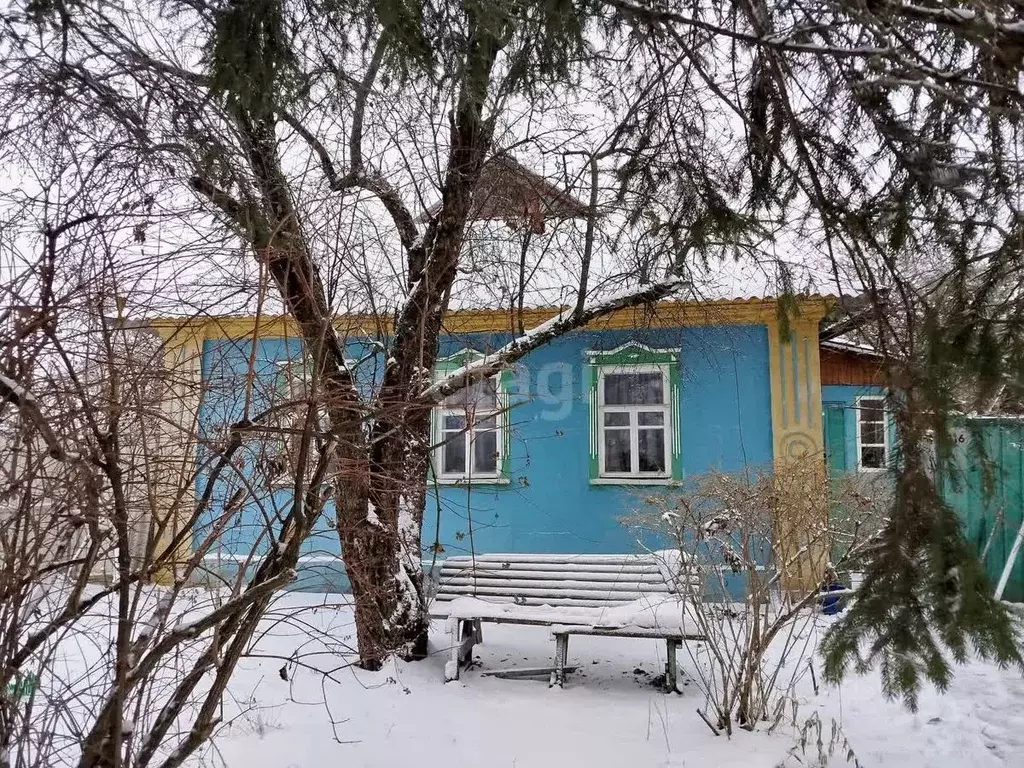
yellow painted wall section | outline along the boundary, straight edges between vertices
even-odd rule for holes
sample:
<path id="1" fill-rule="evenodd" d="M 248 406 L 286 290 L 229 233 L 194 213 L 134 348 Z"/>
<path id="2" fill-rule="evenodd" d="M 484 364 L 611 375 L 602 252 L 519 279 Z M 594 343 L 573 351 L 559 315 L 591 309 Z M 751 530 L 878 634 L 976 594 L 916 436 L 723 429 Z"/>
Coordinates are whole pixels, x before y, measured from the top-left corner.
<path id="1" fill-rule="evenodd" d="M 823 576 L 829 551 L 827 486 L 825 476 L 818 328 L 824 312 L 805 312 L 791 320 L 789 339 L 782 338 L 777 320 L 769 324 L 770 369 L 772 393 L 772 420 L 776 483 L 779 501 L 776 524 L 777 550 L 783 590 L 800 593 L 818 587 Z"/>
<path id="2" fill-rule="evenodd" d="M 631 307 L 615 311 L 590 323 L 587 328 L 592 330 L 742 324 L 775 324 L 779 307 L 774 299 L 730 299 L 710 301 L 663 301 L 654 306 Z M 149 325 L 165 338 L 187 331 L 207 339 L 259 337 L 296 337 L 300 334 L 296 324 L 290 316 L 209 316 L 190 318 L 157 318 L 150 321 Z M 461 310 L 450 312 L 445 319 L 443 328 L 446 333 L 511 332 L 518 327 L 518 317 L 501 310 Z M 341 335 L 380 336 L 391 332 L 391 318 L 356 314 L 337 316 L 335 326 Z M 817 323 L 824 315 L 831 299 L 820 296 L 810 296 L 797 299 L 801 321 Z M 564 309 L 554 307 L 524 309 L 522 320 L 525 328 L 533 328 L 554 317 Z"/>
<path id="3" fill-rule="evenodd" d="M 152 507 L 156 536 L 155 559 L 166 561 L 154 577 L 158 583 L 169 584 L 181 575 L 192 554 L 191 520 L 195 509 L 195 480 L 199 406 L 201 401 L 203 336 L 196 327 L 186 327 L 157 329 L 164 341 L 162 417 L 157 428 L 158 448 L 153 458 L 157 488 L 152 495 Z"/>

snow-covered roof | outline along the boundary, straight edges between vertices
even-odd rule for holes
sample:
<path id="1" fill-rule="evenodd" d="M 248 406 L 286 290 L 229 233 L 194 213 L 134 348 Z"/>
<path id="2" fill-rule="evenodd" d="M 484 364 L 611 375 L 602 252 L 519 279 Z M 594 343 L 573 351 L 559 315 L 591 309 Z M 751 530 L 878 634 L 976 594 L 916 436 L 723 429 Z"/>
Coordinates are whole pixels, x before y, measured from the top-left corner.
<path id="1" fill-rule="evenodd" d="M 829 349 L 837 351 L 873 357 L 883 357 L 872 345 L 848 336 L 839 337 L 822 341 L 820 346 L 824 349 Z"/>

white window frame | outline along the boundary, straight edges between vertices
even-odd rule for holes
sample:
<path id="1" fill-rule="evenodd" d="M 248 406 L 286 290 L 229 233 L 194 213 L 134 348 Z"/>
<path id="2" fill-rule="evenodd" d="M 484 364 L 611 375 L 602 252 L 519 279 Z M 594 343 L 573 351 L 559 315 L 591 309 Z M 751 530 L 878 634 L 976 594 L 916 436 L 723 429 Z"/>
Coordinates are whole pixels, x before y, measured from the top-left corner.
<path id="1" fill-rule="evenodd" d="M 855 402 L 856 438 L 856 456 L 858 472 L 869 473 L 886 472 L 889 468 L 891 457 L 891 450 L 889 414 L 886 405 L 887 397 L 884 393 L 875 395 L 862 395 L 856 398 Z M 862 405 L 864 401 L 881 402 L 883 439 L 883 443 L 862 443 Z M 863 465 L 863 456 L 862 447 L 883 447 L 884 452 L 883 465 L 879 467 L 871 467 Z"/>
<path id="2" fill-rule="evenodd" d="M 497 484 L 510 482 L 503 474 L 502 469 L 505 456 L 506 409 L 501 373 L 490 379 L 495 382 L 496 400 L 495 408 L 475 411 L 471 414 L 464 408 L 452 408 L 439 404 L 432 409 L 434 447 L 432 460 L 434 480 L 441 485 Z M 492 417 L 496 419 L 496 446 L 495 467 L 493 471 L 477 472 L 474 467 L 476 457 L 474 449 L 475 421 Z M 464 440 L 466 464 L 462 472 L 445 472 L 444 467 L 444 449 L 447 442 L 445 438 L 444 420 L 447 415 L 465 416 L 467 426 L 455 439 Z"/>
<path id="3" fill-rule="evenodd" d="M 671 379 L 668 364 L 654 363 L 616 364 L 599 366 L 597 379 L 598 395 L 598 416 L 596 425 L 598 430 L 598 478 L 610 480 L 655 480 L 661 482 L 671 479 L 672 474 L 673 442 L 672 403 Z M 606 374 L 628 374 L 633 373 L 660 373 L 662 377 L 663 404 L 658 405 L 605 405 L 605 382 Z M 604 415 L 613 412 L 630 412 L 630 446 L 631 468 L 630 472 L 610 472 L 605 470 L 605 432 Z M 663 458 L 665 466 L 662 472 L 639 472 L 639 427 L 637 413 L 641 411 L 645 412 L 660 411 L 663 415 Z M 611 429 L 624 429 L 621 427 L 611 427 Z"/>

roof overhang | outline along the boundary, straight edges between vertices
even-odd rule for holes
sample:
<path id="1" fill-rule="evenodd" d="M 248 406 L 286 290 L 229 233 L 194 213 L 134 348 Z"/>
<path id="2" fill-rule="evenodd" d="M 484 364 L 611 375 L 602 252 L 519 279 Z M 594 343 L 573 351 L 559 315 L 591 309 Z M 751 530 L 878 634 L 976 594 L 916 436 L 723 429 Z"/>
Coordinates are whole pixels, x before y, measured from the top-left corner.
<path id="1" fill-rule="evenodd" d="M 617 310 L 593 321 L 585 327 L 590 330 L 613 329 L 617 330 L 688 326 L 772 324 L 779 318 L 780 304 L 775 298 L 735 298 L 703 301 L 665 301 Z M 242 339 L 250 337 L 299 337 L 299 328 L 292 317 L 284 315 L 244 316 L 204 316 L 151 318 L 138 324 L 152 329 L 164 339 L 199 336 L 206 339 Z M 466 310 L 449 311 L 442 326 L 445 333 L 516 333 L 521 315 L 498 309 Z M 388 317 L 363 314 L 338 315 L 333 323 L 341 336 L 377 337 L 390 335 L 393 321 Z M 800 320 L 817 323 L 821 321 L 834 303 L 834 297 L 807 294 L 785 302 L 786 309 L 793 308 Z M 528 329 L 541 325 L 566 309 L 559 307 L 524 308 L 521 317 L 523 326 Z"/>

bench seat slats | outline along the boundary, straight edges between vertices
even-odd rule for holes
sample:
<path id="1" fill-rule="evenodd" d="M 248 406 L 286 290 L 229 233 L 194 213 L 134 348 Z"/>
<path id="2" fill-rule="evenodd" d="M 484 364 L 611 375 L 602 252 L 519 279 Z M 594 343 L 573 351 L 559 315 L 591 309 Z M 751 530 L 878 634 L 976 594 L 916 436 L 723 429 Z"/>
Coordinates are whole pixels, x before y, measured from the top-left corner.
<path id="1" fill-rule="evenodd" d="M 664 575 L 655 567 L 644 569 L 629 570 L 615 567 L 606 567 L 599 570 L 594 567 L 583 569 L 561 570 L 556 567 L 542 569 L 538 566 L 532 567 L 517 564 L 516 567 L 507 569 L 493 567 L 490 565 L 460 568 L 441 567 L 440 574 L 442 579 L 470 574 L 487 577 L 531 579 L 543 579 L 584 578 L 597 581 L 618 581 L 627 580 L 650 581 L 664 581 Z"/>
<path id="2" fill-rule="evenodd" d="M 520 563 L 479 563 L 474 566 L 470 563 L 450 565 L 446 563 L 441 567 L 443 572 L 457 572 L 469 570 L 474 570 L 497 573 L 513 570 L 524 572 L 547 572 L 563 574 L 583 573 L 596 574 L 660 575 L 662 571 L 655 565 L 640 566 L 628 565 L 623 566 L 603 565 Z"/>
<path id="3" fill-rule="evenodd" d="M 442 584 L 442 589 L 447 592 L 459 588 L 461 594 L 466 594 L 463 588 L 498 589 L 510 593 L 534 594 L 536 590 L 557 591 L 568 589 L 584 590 L 609 593 L 620 592 L 671 592 L 670 587 L 664 580 L 653 582 L 622 581 L 618 582 L 598 582 L 591 580 L 566 579 L 562 580 L 550 580 L 475 578 L 467 576 L 447 579 Z"/>
<path id="4" fill-rule="evenodd" d="M 478 597 L 493 601 L 501 599 L 522 605 L 565 605 L 556 601 L 588 601 L 597 605 L 618 604 L 635 601 L 646 595 L 664 595 L 696 588 L 700 582 L 696 569 L 685 569 L 669 582 L 662 561 L 651 555 L 508 554 L 497 553 L 472 556 L 454 556 L 441 561 L 438 576 L 438 592 L 435 599 L 443 603 L 459 597 Z"/>
<path id="5" fill-rule="evenodd" d="M 598 601 L 602 600 L 629 601 L 637 600 L 648 594 L 671 594 L 667 588 L 640 591 L 636 588 L 611 591 L 604 588 L 556 588 L 538 589 L 483 586 L 478 585 L 454 586 L 445 586 L 446 593 L 462 596 L 476 596 L 484 598 L 491 596 L 530 597 L 565 597 L 589 599 Z"/>
<path id="6" fill-rule="evenodd" d="M 540 563 L 546 565 L 560 564 L 565 565 L 607 565 L 619 567 L 633 564 L 647 566 L 652 564 L 657 568 L 657 564 L 651 556 L 643 555 L 596 555 L 574 554 L 509 554 L 482 554 L 474 556 L 465 555 L 448 557 L 443 563 L 447 565 L 463 563 L 499 563 L 503 562 L 514 563 Z"/>
<path id="7" fill-rule="evenodd" d="M 528 597 L 514 598 L 510 596 L 488 596 L 482 599 L 489 603 L 532 606 L 603 608 L 610 608 L 629 604 L 638 598 L 622 600 L 573 599 L 562 597 Z M 439 596 L 436 600 L 432 615 L 442 617 L 447 615 L 443 610 L 446 604 L 463 595 L 456 595 L 450 594 L 443 598 Z"/>

